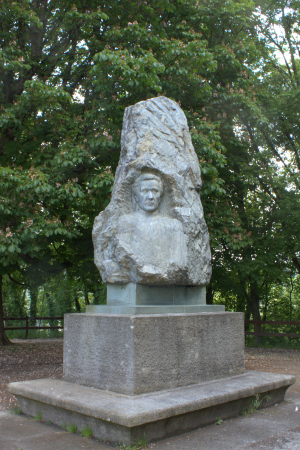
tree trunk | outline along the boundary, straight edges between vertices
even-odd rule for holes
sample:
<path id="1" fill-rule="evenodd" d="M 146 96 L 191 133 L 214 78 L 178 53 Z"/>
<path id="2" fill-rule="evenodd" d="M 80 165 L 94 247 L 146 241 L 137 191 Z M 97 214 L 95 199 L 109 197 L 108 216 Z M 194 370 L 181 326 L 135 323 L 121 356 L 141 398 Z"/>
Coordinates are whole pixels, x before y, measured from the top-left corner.
<path id="1" fill-rule="evenodd" d="M 49 316 L 51 317 L 55 316 L 55 309 L 53 301 L 53 299 L 52 299 L 50 294 L 46 292 L 47 293 L 45 293 L 48 306 Z"/>
<path id="2" fill-rule="evenodd" d="M 293 263 L 299 274 L 300 274 L 300 263 L 297 257 L 295 256 L 293 256 L 292 259 Z"/>
<path id="3" fill-rule="evenodd" d="M 213 304 L 213 292 L 211 283 L 210 283 L 207 288 L 206 297 L 206 304 L 211 305 Z"/>
<path id="4" fill-rule="evenodd" d="M 248 303 L 247 301 L 245 305 L 244 320 L 246 321 L 250 320 L 250 317 L 251 315 Z M 245 331 L 248 332 L 250 328 L 250 324 L 246 323 L 248 324 L 245 324 Z"/>
<path id="5" fill-rule="evenodd" d="M 253 321 L 257 322 L 261 320 L 259 306 L 259 298 L 257 286 L 257 283 L 250 280 L 249 278 L 250 289 L 250 293 L 247 289 L 247 283 L 240 278 L 240 284 L 245 297 L 247 302 L 247 305 L 245 313 L 245 320 L 249 320 L 251 313 Z M 261 332 L 261 324 L 255 323 L 254 326 L 254 332 Z M 254 335 L 256 345 L 259 345 L 260 341 L 260 335 Z"/>
<path id="6" fill-rule="evenodd" d="M 254 322 L 258 322 L 261 321 L 260 311 L 259 306 L 259 296 L 257 292 L 257 287 L 256 283 L 250 282 L 250 296 L 251 300 L 250 311 L 251 311 Z M 254 331 L 256 332 L 260 332 L 261 330 L 261 324 L 259 323 L 254 323 Z M 260 342 L 260 336 L 255 334 L 255 342 L 258 346 Z"/>
<path id="7" fill-rule="evenodd" d="M 53 300 L 50 294 L 46 292 L 45 295 L 46 295 L 46 299 L 48 306 L 49 315 L 50 317 L 54 317 L 55 315 L 55 309 Z M 57 320 L 53 320 L 51 321 L 50 322 L 50 326 L 56 326 L 58 325 L 58 321 Z M 50 329 L 48 332 L 50 337 L 51 336 L 52 336 L 54 331 L 57 331 L 55 330 Z M 43 324 L 44 325 L 45 325 L 44 321 Z"/>
<path id="8" fill-rule="evenodd" d="M 77 312 L 81 312 L 81 307 L 78 296 L 77 292 L 75 292 L 75 304 L 76 310 Z"/>
<path id="9" fill-rule="evenodd" d="M 5 331 L 4 327 L 4 323 L 3 318 L 4 318 L 3 299 L 2 289 L 3 283 L 3 277 L 4 276 L 0 275 L 0 346 L 11 345 L 12 345 L 12 343 L 8 338 Z"/>
<path id="10" fill-rule="evenodd" d="M 30 293 L 30 317 L 36 317 L 37 315 L 37 308 L 38 292 L 38 288 L 34 286 L 35 287 L 31 286 L 29 289 Z M 36 320 L 34 319 L 35 320 L 30 320 L 30 326 L 35 326 L 36 324 Z"/>

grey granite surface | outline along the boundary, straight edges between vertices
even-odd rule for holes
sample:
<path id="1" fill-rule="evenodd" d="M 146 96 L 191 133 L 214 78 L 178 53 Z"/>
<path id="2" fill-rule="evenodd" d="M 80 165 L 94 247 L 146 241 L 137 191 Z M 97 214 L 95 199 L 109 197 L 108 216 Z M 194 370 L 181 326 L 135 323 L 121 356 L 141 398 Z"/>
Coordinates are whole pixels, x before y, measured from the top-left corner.
<path id="1" fill-rule="evenodd" d="M 245 374 L 219 380 L 147 394 L 135 396 L 128 396 L 75 384 L 62 380 L 45 379 L 11 383 L 8 389 L 17 397 L 22 412 L 36 418 L 38 413 L 44 420 L 62 426 L 76 425 L 78 430 L 88 427 L 92 429 L 94 436 L 115 444 L 133 444 L 143 437 L 149 442 L 193 430 L 199 427 L 214 423 L 221 419 L 225 420 L 238 415 L 247 410 L 253 401 L 254 395 L 258 395 L 261 401 L 260 408 L 276 404 L 284 400 L 285 390 L 296 381 L 293 376 L 259 372 L 246 372 Z"/>
<path id="2" fill-rule="evenodd" d="M 242 313 L 211 312 L 204 313 L 128 315 L 122 314 L 66 314 L 64 322 L 64 379 L 71 382 L 124 394 L 135 395 L 167 389 L 240 374 L 244 372 L 244 322 Z"/>
<path id="3" fill-rule="evenodd" d="M 201 184 L 200 169 L 197 156 L 193 147 L 185 115 L 177 103 L 165 97 L 158 97 L 135 104 L 125 110 L 121 143 L 121 155 L 115 178 L 114 187 L 110 204 L 95 220 L 93 231 L 95 262 L 105 283 L 134 283 L 168 285 L 207 285 L 211 276 L 211 258 L 208 232 L 199 195 Z"/>

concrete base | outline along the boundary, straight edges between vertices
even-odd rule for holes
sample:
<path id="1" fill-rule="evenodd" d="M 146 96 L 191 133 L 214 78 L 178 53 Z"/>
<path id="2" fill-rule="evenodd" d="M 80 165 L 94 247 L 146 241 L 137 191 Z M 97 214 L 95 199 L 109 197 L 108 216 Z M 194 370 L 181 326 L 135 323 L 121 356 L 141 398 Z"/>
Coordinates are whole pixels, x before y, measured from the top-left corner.
<path id="1" fill-rule="evenodd" d="M 236 375 L 244 373 L 244 322 L 242 313 L 224 313 L 173 314 L 149 315 L 69 314 L 65 315 L 64 326 L 64 379 L 71 382 L 128 395 L 138 395 Z"/>
<path id="2" fill-rule="evenodd" d="M 205 383 L 136 396 L 127 396 L 74 384 L 61 380 L 45 379 L 12 383 L 8 387 L 10 392 L 17 397 L 22 412 L 34 417 L 40 412 L 44 420 L 48 420 L 60 426 L 75 424 L 80 431 L 87 426 L 91 428 L 95 437 L 109 441 L 114 444 L 121 443 L 128 445 L 138 441 L 143 436 L 149 442 L 180 434 L 215 422 L 219 418 L 224 420 L 238 415 L 249 408 L 255 394 L 262 400 L 260 407 L 268 406 L 283 401 L 286 389 L 296 381 L 293 376 L 259 372 L 246 372 L 245 374 Z"/>

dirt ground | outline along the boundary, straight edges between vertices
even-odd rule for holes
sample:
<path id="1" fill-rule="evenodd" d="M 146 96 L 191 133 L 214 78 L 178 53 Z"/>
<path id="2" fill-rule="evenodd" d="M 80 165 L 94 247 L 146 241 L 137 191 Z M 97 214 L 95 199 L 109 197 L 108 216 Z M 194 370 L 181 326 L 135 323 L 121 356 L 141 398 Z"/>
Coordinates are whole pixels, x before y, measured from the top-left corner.
<path id="1" fill-rule="evenodd" d="M 7 391 L 7 386 L 10 382 L 28 380 L 42 378 L 61 378 L 63 373 L 62 367 L 63 359 L 63 339 L 37 339 L 35 340 L 15 340 L 13 346 L 3 347 L 0 348 L 0 410 L 14 405 L 15 401 L 14 397 Z M 289 389 L 289 393 L 295 392 L 300 393 L 300 351 L 294 350 L 272 349 L 261 349 L 247 348 L 245 352 L 245 366 L 246 370 L 252 370 L 288 374 L 294 375 L 298 381 Z"/>
<path id="2" fill-rule="evenodd" d="M 277 373 L 293 375 L 296 377 L 296 383 L 288 389 L 288 393 L 300 393 L 300 351 L 296 350 L 276 349 L 247 348 L 245 351 L 245 370 L 251 370 Z"/>
<path id="3" fill-rule="evenodd" d="M 63 338 L 58 339 L 43 339 L 21 340 L 13 340 L 14 345 L 10 346 L 0 347 L 0 410 L 15 404 L 15 399 L 7 390 L 7 385 L 11 382 L 29 380 L 41 378 L 61 378 L 63 374 Z"/>

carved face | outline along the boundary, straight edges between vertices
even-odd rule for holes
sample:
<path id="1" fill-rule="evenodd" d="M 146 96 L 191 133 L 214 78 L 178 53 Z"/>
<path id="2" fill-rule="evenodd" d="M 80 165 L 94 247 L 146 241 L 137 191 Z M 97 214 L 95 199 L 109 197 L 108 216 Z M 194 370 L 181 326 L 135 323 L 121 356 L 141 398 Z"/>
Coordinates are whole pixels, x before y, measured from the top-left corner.
<path id="1" fill-rule="evenodd" d="M 158 207 L 161 199 L 162 193 L 162 189 L 161 185 L 158 181 L 154 180 L 144 180 L 139 183 L 139 188 L 137 194 L 137 201 L 141 209 L 147 212 L 154 212 Z"/>

